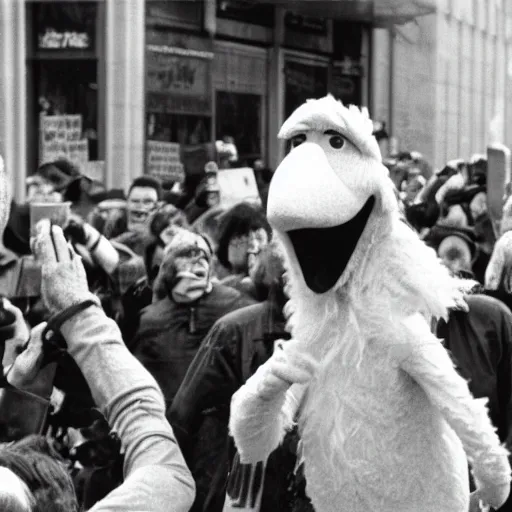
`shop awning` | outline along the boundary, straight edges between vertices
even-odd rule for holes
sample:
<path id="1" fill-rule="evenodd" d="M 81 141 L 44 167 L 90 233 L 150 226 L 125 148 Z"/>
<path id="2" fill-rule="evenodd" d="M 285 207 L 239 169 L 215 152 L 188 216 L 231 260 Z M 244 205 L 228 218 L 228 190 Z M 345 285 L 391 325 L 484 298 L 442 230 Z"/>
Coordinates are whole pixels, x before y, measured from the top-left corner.
<path id="1" fill-rule="evenodd" d="M 437 0 L 263 0 L 252 0 L 256 3 L 269 3 L 285 7 L 305 16 L 320 17 L 334 19 L 350 20 L 370 23 L 375 26 L 383 26 L 406 23 L 419 16 L 430 14 L 436 11 Z"/>

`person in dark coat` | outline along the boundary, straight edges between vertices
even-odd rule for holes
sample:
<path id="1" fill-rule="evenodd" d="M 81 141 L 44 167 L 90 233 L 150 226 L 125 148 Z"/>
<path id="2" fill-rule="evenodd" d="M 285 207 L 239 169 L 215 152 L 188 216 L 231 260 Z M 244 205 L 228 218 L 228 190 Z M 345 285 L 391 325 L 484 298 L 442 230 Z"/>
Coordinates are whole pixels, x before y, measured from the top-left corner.
<path id="1" fill-rule="evenodd" d="M 508 450 L 512 451 L 512 314 L 505 304 L 495 298 L 479 294 L 466 296 L 466 302 L 470 311 L 451 311 L 448 321 L 440 320 L 437 325 L 437 336 L 444 340 L 445 346 L 452 355 L 456 368 L 463 377 L 468 380 L 469 388 L 475 398 L 487 398 L 490 418 L 496 429 L 501 442 L 505 444 Z M 512 500 L 510 496 L 505 505 L 498 510 L 501 512 L 512 512 Z"/>
<path id="2" fill-rule="evenodd" d="M 184 229 L 166 248 L 158 275 L 155 281 L 153 303 L 142 310 L 138 329 L 133 340 L 129 345 L 134 354 L 156 380 L 162 389 L 167 405 L 171 404 L 178 389 L 204 337 L 215 322 L 226 313 L 254 303 L 255 302 L 234 289 L 211 282 L 211 248 L 204 237 Z"/>
<path id="3" fill-rule="evenodd" d="M 281 255 L 276 246 L 272 243 L 259 254 L 251 275 L 259 297 L 263 302 L 230 313 L 216 322 L 204 340 L 167 414 L 187 463 L 196 481 L 196 498 L 192 511 L 219 512 L 223 510 L 228 483 L 228 477 L 234 460 L 235 469 L 242 469 L 237 461 L 235 445 L 228 434 L 228 426 L 231 397 L 272 354 L 276 341 L 290 338 L 285 329 L 286 320 L 283 311 L 286 301 L 283 279 L 284 269 Z M 297 442 L 296 433 L 292 433 L 270 458 L 266 466 L 261 511 L 293 511 L 300 501 L 309 502 L 303 493 L 297 498 L 299 484 L 293 486 Z M 303 510 L 313 510 L 307 507 Z"/>

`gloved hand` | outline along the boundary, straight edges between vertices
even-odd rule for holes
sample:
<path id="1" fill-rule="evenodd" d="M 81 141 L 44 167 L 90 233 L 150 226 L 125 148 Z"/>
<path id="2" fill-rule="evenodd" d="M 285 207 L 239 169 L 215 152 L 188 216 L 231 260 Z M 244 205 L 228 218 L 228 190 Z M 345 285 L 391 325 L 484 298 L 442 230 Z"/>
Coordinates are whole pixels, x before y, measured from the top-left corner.
<path id="1" fill-rule="evenodd" d="M 42 264 L 42 278 L 41 293 L 44 303 L 51 314 L 56 314 L 70 307 L 90 299 L 100 305 L 99 299 L 89 291 L 85 270 L 80 257 L 74 251 L 72 247 L 68 244 L 60 227 L 51 224 L 47 219 L 42 219 L 37 226 L 37 235 L 31 242 L 32 250 L 36 258 Z"/>
<path id="2" fill-rule="evenodd" d="M 306 352 L 304 344 L 294 339 L 286 341 L 282 340 L 276 342 L 274 352 L 270 359 L 262 366 L 257 371 L 254 376 L 253 383 L 256 392 L 262 400 L 270 400 L 274 398 L 279 394 L 287 390 L 294 383 L 307 384 L 313 377 L 317 370 L 318 364 L 311 355 Z"/>
<path id="3" fill-rule="evenodd" d="M 503 284 L 505 290 L 508 294 L 512 292 L 512 231 L 507 231 L 498 239 L 495 245 L 485 273 L 485 287 L 490 290 L 497 290 Z"/>

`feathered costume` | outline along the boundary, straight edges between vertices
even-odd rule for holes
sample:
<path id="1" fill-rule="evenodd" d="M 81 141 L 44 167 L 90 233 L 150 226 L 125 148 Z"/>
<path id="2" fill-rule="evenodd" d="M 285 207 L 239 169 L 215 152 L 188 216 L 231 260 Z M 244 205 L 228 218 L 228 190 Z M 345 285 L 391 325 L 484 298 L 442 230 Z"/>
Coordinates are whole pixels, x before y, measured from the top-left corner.
<path id="1" fill-rule="evenodd" d="M 297 417 L 301 438 L 308 493 L 317 512 L 467 512 L 469 499 L 467 459 L 472 467 L 480 499 L 496 508 L 506 500 L 510 486 L 510 466 L 488 417 L 485 401 L 472 399 L 465 381 L 458 376 L 448 353 L 430 330 L 431 318 L 447 317 L 449 309 L 463 305 L 464 282 L 452 278 L 433 253 L 400 218 L 396 199 L 367 115 L 353 107 L 347 108 L 330 96 L 309 101 L 297 109 L 283 125 L 279 137 L 292 141 L 293 148 L 278 168 L 269 187 L 268 218 L 286 251 L 291 340 L 285 343 L 232 398 L 230 426 L 243 464 L 266 460 Z"/>

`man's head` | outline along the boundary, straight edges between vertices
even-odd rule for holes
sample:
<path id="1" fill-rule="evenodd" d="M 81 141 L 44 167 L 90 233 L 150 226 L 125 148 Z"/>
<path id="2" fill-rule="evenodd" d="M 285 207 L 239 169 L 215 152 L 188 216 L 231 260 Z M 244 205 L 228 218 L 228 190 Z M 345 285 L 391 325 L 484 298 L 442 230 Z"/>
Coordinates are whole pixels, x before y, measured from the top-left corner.
<path id="1" fill-rule="evenodd" d="M 162 195 L 162 187 L 159 180 L 150 176 L 141 176 L 134 180 L 129 190 L 127 202 L 127 213 L 128 231 L 139 232 L 145 231 L 147 227 L 147 222 L 150 215 L 157 207 Z"/>
<path id="2" fill-rule="evenodd" d="M 211 290 L 211 268 L 212 248 L 210 243 L 204 236 L 182 228 L 174 237 L 170 244 L 165 249 L 159 272 L 155 280 L 154 289 L 154 295 L 157 300 L 167 296 L 176 303 L 193 303 Z"/>

